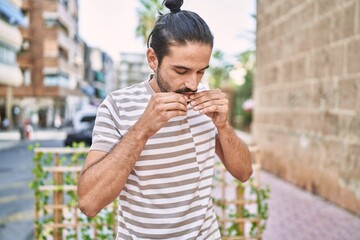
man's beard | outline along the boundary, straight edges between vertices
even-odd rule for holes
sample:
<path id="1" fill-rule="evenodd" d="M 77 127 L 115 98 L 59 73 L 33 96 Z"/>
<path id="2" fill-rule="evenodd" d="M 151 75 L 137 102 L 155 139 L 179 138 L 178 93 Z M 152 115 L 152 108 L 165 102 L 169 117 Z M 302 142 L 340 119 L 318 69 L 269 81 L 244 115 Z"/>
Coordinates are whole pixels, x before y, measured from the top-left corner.
<path id="1" fill-rule="evenodd" d="M 174 92 L 179 94 L 190 93 L 194 93 L 198 90 L 195 90 L 195 91 L 188 88 L 187 87 L 173 91 L 171 89 L 170 85 L 164 81 L 164 80 L 161 75 L 159 67 L 157 70 L 156 77 L 157 83 L 159 88 L 161 92 Z"/>

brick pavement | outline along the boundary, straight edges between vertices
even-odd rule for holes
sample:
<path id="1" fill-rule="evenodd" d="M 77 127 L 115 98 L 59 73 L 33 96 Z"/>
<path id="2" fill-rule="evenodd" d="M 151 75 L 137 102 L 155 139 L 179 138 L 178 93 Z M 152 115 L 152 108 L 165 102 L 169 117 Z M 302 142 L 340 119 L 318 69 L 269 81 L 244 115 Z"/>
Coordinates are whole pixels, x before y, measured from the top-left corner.
<path id="1" fill-rule="evenodd" d="M 263 184 L 268 184 L 271 190 L 269 204 L 269 217 L 264 235 L 264 240 L 355 240 L 360 240 L 360 216 L 356 216 L 333 204 L 324 200 L 321 198 L 303 190 L 267 172 L 261 171 L 261 180 Z"/>

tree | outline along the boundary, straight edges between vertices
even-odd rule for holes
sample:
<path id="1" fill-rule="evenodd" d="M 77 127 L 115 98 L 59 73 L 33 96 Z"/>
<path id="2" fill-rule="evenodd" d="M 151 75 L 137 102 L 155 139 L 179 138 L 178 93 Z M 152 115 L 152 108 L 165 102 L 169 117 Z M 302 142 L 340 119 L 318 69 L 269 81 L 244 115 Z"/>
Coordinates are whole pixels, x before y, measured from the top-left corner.
<path id="1" fill-rule="evenodd" d="M 213 57 L 213 61 L 214 61 L 211 65 L 209 69 L 210 73 L 210 86 L 213 88 L 218 88 L 222 86 L 227 85 L 229 78 L 229 73 L 233 66 L 232 64 L 227 63 L 224 59 L 224 53 L 220 50 L 215 50 L 212 55 Z"/>
<path id="2" fill-rule="evenodd" d="M 138 20 L 138 25 L 136 29 L 136 36 L 139 37 L 143 38 L 144 43 L 146 44 L 147 39 L 155 24 L 157 17 L 157 13 L 158 13 L 164 10 L 164 6 L 162 4 L 162 0 L 140 0 L 140 6 L 137 10 Z"/>

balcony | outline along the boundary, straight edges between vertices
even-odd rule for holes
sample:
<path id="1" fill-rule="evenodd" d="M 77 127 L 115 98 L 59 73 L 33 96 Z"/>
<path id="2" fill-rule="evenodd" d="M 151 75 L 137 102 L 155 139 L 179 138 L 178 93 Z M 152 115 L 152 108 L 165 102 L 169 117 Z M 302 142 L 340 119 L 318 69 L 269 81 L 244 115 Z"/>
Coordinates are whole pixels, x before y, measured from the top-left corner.
<path id="1" fill-rule="evenodd" d="M 24 40 L 25 39 L 30 39 L 31 37 L 30 30 L 31 29 L 27 28 L 20 27 L 19 30 L 20 28 L 20 32 Z"/>
<path id="2" fill-rule="evenodd" d="M 43 8 L 44 12 L 57 12 L 58 5 L 58 1 L 42 1 L 43 3 Z"/>
<path id="3" fill-rule="evenodd" d="M 22 38 L 21 34 L 19 30 L 16 26 L 13 26 L 5 22 L 4 20 L 0 19 L 0 30 L 1 28 L 0 35 L 0 41 L 11 47 L 16 49 L 20 48 L 22 42 Z"/>
<path id="4" fill-rule="evenodd" d="M 26 10 L 30 10 L 30 0 L 23 0 L 22 2 L 21 9 Z"/>
<path id="5" fill-rule="evenodd" d="M 20 67 L 23 68 L 31 68 L 33 63 L 32 62 L 32 57 L 30 51 L 22 51 L 18 53 L 17 57 L 17 61 Z"/>
<path id="6" fill-rule="evenodd" d="M 76 75 L 78 73 L 78 69 L 72 65 L 70 64 L 69 63 L 69 62 L 62 58 L 60 58 L 59 61 L 59 66 L 62 71 L 68 73 L 70 75 Z"/>
<path id="7" fill-rule="evenodd" d="M 73 52 L 77 49 L 74 48 L 76 47 L 74 43 L 62 30 L 58 31 L 57 39 L 60 46 L 68 50 L 72 50 L 70 51 Z"/>
<path id="8" fill-rule="evenodd" d="M 60 21 L 64 24 L 65 24 L 68 29 L 70 34 L 73 33 L 74 35 L 76 23 L 75 21 L 70 14 L 61 3 L 58 3 L 57 6 L 57 12 L 59 17 L 59 21 Z"/>
<path id="9" fill-rule="evenodd" d="M 0 84 L 3 85 L 12 86 L 17 87 L 21 85 L 23 81 L 23 77 L 20 68 L 16 66 L 12 66 L 0 63 Z"/>
<path id="10" fill-rule="evenodd" d="M 59 21 L 67 30 L 70 34 L 74 34 L 76 25 L 76 23 L 75 19 L 74 19 L 63 5 L 57 1 L 44 1 L 44 7 L 43 16 L 44 20 L 49 19 L 51 19 Z"/>

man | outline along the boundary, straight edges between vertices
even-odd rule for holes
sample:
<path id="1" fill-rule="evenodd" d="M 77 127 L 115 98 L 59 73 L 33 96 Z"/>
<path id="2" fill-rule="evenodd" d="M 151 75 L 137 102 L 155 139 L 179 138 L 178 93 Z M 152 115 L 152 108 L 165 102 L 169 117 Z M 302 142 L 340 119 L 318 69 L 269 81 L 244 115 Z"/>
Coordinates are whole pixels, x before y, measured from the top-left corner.
<path id="1" fill-rule="evenodd" d="M 207 90 L 199 83 L 209 64 L 213 45 L 213 37 L 206 23 L 196 13 L 179 10 L 183 2 L 178 0 L 173 1 L 167 0 L 165 4 L 172 12 L 160 16 L 148 40 L 147 60 L 154 73 L 150 79 L 141 83 L 109 94 L 99 107 L 93 135 L 93 143 L 89 152 L 78 184 L 79 206 L 86 215 L 92 217 L 119 196 L 119 227 L 116 239 L 221 239 L 211 199 L 211 189 L 215 151 L 228 171 L 239 180 L 246 181 L 252 174 L 251 160 L 248 148 L 235 134 L 228 121 L 228 101 L 225 94 L 218 90 Z"/>

